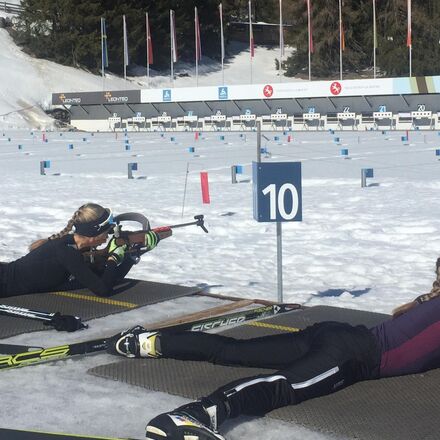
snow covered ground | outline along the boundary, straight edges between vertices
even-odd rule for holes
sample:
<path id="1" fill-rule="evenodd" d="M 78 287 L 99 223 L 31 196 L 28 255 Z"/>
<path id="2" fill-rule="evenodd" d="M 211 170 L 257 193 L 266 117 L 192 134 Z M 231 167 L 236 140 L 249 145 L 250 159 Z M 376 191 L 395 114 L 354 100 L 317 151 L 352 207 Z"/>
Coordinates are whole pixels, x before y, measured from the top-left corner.
<path id="1" fill-rule="evenodd" d="M 276 300 L 276 226 L 252 220 L 251 162 L 255 159 L 256 134 L 226 133 L 224 141 L 215 133 L 206 133 L 196 142 L 192 133 L 167 134 L 128 134 L 132 150 L 125 151 L 123 135 L 47 132 L 48 143 L 42 141 L 42 133 L 34 128 L 51 125 L 38 107 L 49 102 L 51 92 L 99 90 L 102 86 L 101 77 L 29 57 L 16 48 L 5 31 L 0 28 L 0 165 L 1 181 L 0 204 L 0 261 L 10 261 L 24 254 L 32 241 L 61 230 L 77 207 L 90 200 L 113 208 L 116 213 L 138 210 L 149 217 L 153 227 L 191 220 L 193 215 L 204 213 L 210 233 L 205 235 L 199 228 L 181 229 L 143 258 L 130 274 L 140 279 L 208 287 L 211 292 Z M 437 132 L 410 132 L 410 145 L 402 145 L 399 133 L 361 132 L 339 133 L 342 144 L 338 146 L 330 133 L 294 133 L 292 142 L 279 132 L 280 141 L 274 141 L 275 133 L 266 134 L 270 141 L 264 141 L 273 161 L 302 161 L 303 173 L 303 223 L 283 224 L 284 300 L 312 305 L 323 304 L 389 313 L 395 306 L 429 290 L 434 276 L 434 264 L 440 250 L 439 163 L 434 152 L 440 141 Z M 113 356 L 102 354 L 90 357 L 2 372 L 2 409 L 0 417 L 1 427 L 71 432 L 81 434 L 143 438 L 145 423 L 157 414 L 183 404 L 184 399 L 86 375 L 89 368 L 115 360 Z M 53 345 L 107 335 L 127 327 L 214 306 L 219 301 L 211 299 L 178 299 L 166 305 L 160 304 L 92 321 L 89 330 L 75 334 L 60 334 L 54 331 L 17 336 L 8 340 L 15 343 Z M 269 437 L 309 440 L 331 438 L 293 425 L 267 419 L 246 419 L 244 423 L 228 423 L 223 430 L 229 440 Z M 254 82 L 273 80 L 275 51 L 257 47 L 254 69 Z M 243 52 L 226 68 L 225 75 L 228 84 L 249 78 L 249 53 Z M 201 204 L 199 171 L 208 171 L 212 204 Z M 143 88 L 142 78 L 128 84 L 117 77 L 106 78 L 107 89 Z M 360 168 L 373 167 L 375 175 L 368 188 L 360 188 Z M 243 165 L 245 171 L 237 185 L 231 185 L 230 166 Z M 219 84 L 219 71 L 201 76 L 199 84 Z M 134 180 L 127 180 L 127 162 L 140 164 Z M 39 176 L 39 161 L 51 160 L 46 176 Z M 177 78 L 176 86 L 194 85 L 194 78 Z M 154 79 L 154 85 L 168 84 L 168 76 Z M 340 157 L 340 148 L 348 148 L 350 159 Z M 188 186 L 183 207 L 185 180 Z M 189 146 L 195 147 L 195 154 L 188 153 Z"/>
<path id="2" fill-rule="evenodd" d="M 125 150 L 124 135 L 47 132 L 48 143 L 42 141 L 42 132 L 4 130 L 0 135 L 0 166 L 2 189 L 0 194 L 1 234 L 0 261 L 10 261 L 25 253 L 29 242 L 62 229 L 76 208 L 87 200 L 113 207 L 114 212 L 138 211 L 148 216 L 153 227 L 191 220 L 194 214 L 205 213 L 209 235 L 194 227 L 179 230 L 145 257 L 131 273 L 137 278 L 179 284 L 208 286 L 211 292 L 276 300 L 276 225 L 254 222 L 252 214 L 251 162 L 255 159 L 256 133 L 226 133 L 223 141 L 217 133 L 205 133 L 196 142 L 192 133 L 165 134 L 128 134 L 131 150 Z M 322 133 L 294 133 L 290 144 L 282 133 L 265 134 L 269 140 L 263 141 L 273 161 L 301 161 L 303 170 L 303 222 L 283 225 L 283 244 L 285 300 L 310 305 L 324 304 L 389 313 L 396 305 L 430 289 L 435 261 L 439 252 L 440 207 L 438 200 L 440 164 L 434 154 L 440 140 L 436 132 L 410 132 L 410 145 L 402 145 L 399 133 L 363 132 L 338 133 L 342 145 L 335 144 L 333 134 Z M 184 399 L 87 376 L 86 371 L 91 367 L 112 361 L 110 354 L 3 372 L 3 401 L 0 426 L 52 430 L 86 434 L 142 438 L 145 423 L 156 414 L 180 405 Z M 19 336 L 9 339 L 17 343 L 53 345 L 106 335 L 136 323 L 144 324 L 173 315 L 214 306 L 218 301 L 210 299 L 191 300 L 179 299 L 166 306 L 161 304 L 93 321 L 89 331 L 65 335 L 53 331 Z M 228 424 L 224 431 L 230 440 L 261 438 L 261 432 L 269 432 L 272 438 L 307 439 L 329 438 L 298 427 L 269 420 L 248 420 L 243 424 Z M 212 204 L 202 205 L 199 171 L 208 171 Z M 360 187 L 360 169 L 364 167 L 373 167 L 375 175 L 366 189 Z M 244 165 L 244 173 L 235 185 L 231 183 L 230 168 L 233 164 Z M 127 162 L 138 162 L 139 168 L 133 180 L 127 179 Z M 39 174 L 39 160 L 52 160 L 46 176 Z M 340 155 L 340 148 L 349 148 L 349 160 Z M 187 186 L 183 218 L 182 211 L 186 176 Z M 195 146 L 195 153 L 189 153 L 188 146 Z"/>

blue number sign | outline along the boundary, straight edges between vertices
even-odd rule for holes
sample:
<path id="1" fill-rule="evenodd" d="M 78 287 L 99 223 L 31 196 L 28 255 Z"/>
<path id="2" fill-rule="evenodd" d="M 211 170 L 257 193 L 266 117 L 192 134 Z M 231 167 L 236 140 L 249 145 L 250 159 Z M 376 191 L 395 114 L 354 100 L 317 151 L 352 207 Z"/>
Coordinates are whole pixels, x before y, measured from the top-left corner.
<path id="1" fill-rule="evenodd" d="M 254 219 L 260 222 L 275 222 L 302 221 L 302 199 L 301 176 L 301 162 L 253 162 L 253 208 Z"/>

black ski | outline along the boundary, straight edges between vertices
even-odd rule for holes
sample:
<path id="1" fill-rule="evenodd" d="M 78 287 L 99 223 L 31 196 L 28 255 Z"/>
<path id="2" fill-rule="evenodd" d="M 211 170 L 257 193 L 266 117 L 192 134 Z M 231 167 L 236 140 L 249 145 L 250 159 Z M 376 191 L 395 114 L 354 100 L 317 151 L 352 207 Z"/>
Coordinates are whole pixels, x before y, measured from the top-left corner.
<path id="1" fill-rule="evenodd" d="M 109 342 L 112 337 L 107 337 L 98 339 L 46 348 L 36 347 L 30 346 L 23 350 L 24 346 L 19 346 L 12 344 L 0 344 L 0 353 L 9 353 L 0 356 L 0 369 L 8 369 L 26 366 L 63 359 L 77 355 L 82 355 L 105 351 L 109 348 Z M 227 314 L 169 326 L 160 328 L 161 332 L 198 331 L 205 331 L 241 323 L 252 320 L 259 319 L 292 311 L 300 308 L 299 304 L 271 304 L 248 310 L 240 311 Z M 149 331 L 159 330 L 160 329 L 149 329 Z"/>
<path id="2" fill-rule="evenodd" d="M 130 439 L 125 439 L 105 437 L 99 437 L 83 435 L 79 435 L 59 433 L 53 433 L 37 431 L 30 431 L 0 428 L 0 438 L 10 440 L 128 440 Z"/>

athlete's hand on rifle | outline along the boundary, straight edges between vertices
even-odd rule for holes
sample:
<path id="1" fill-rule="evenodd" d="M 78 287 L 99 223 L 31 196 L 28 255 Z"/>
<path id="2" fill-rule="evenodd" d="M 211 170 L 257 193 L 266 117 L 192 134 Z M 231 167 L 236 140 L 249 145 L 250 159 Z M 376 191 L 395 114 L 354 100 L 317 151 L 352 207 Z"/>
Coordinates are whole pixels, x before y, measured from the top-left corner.
<path id="1" fill-rule="evenodd" d="M 120 265 L 124 259 L 125 255 L 126 252 L 128 247 L 127 244 L 119 244 L 118 245 L 117 240 L 114 236 L 110 241 L 108 246 L 108 250 L 109 254 L 108 259 L 113 261 L 118 265 Z"/>

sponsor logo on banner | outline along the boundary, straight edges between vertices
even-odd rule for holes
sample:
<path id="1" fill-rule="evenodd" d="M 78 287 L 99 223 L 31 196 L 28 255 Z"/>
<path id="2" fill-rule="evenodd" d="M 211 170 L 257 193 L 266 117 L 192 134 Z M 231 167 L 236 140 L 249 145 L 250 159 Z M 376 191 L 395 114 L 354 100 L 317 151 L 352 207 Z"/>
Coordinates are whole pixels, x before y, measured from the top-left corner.
<path id="1" fill-rule="evenodd" d="M 342 90 L 342 86 L 340 82 L 336 81 L 335 81 L 331 84 L 330 89 L 330 93 L 331 91 L 332 95 L 336 95 L 335 96 L 340 94 Z"/>
<path id="2" fill-rule="evenodd" d="M 264 96 L 268 98 L 272 97 L 274 90 L 272 86 L 270 85 L 265 85 L 263 91 Z"/>
<path id="3" fill-rule="evenodd" d="M 228 98 L 228 87 L 223 86 L 218 88 L 218 98 L 221 100 L 227 100 Z"/>
<path id="4" fill-rule="evenodd" d="M 166 101 L 171 101 L 171 89 L 164 89 L 163 92 L 163 101 L 168 102 Z"/>
<path id="5" fill-rule="evenodd" d="M 63 94 L 62 93 L 59 97 L 60 101 L 64 104 L 80 104 L 81 102 L 81 98 L 79 97 L 75 97 L 65 98 L 67 97 Z"/>
<path id="6" fill-rule="evenodd" d="M 129 98 L 126 96 L 121 96 L 115 97 L 117 96 L 112 96 L 112 93 L 110 92 L 106 92 L 104 95 L 105 100 L 110 103 L 123 103 L 128 102 Z"/>

